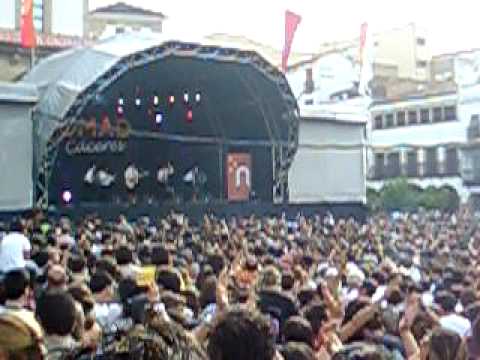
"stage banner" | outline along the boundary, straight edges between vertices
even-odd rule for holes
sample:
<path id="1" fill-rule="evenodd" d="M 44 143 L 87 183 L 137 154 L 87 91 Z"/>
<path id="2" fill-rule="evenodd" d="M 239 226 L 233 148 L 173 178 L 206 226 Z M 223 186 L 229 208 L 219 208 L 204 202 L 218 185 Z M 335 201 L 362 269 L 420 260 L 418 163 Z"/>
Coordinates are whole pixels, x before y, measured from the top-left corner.
<path id="1" fill-rule="evenodd" d="M 244 201 L 249 199 L 250 195 L 252 178 L 251 180 L 251 170 L 252 168 L 251 155 L 246 153 L 230 153 L 227 157 L 227 197 L 229 201 Z"/>

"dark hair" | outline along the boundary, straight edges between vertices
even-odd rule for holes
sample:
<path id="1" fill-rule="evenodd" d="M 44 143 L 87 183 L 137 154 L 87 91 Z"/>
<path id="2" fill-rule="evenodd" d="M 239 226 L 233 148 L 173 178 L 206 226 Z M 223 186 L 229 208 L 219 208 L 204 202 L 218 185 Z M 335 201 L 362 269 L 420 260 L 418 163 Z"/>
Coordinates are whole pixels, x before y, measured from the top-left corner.
<path id="1" fill-rule="evenodd" d="M 299 316 L 293 316 L 288 319 L 285 323 L 283 327 L 283 336 L 285 342 L 297 342 L 304 343 L 310 346 L 314 345 L 313 344 L 313 332 L 312 327 L 309 322 L 305 319 Z"/>
<path id="2" fill-rule="evenodd" d="M 116 250 L 114 255 L 118 265 L 125 265 L 129 264 L 133 262 L 133 254 L 131 250 L 127 247 L 126 246 L 122 246 Z"/>
<path id="3" fill-rule="evenodd" d="M 156 246 L 152 248 L 151 255 L 151 263 L 158 266 L 165 265 L 169 265 L 170 259 L 170 255 L 167 249 L 166 249 L 162 246 Z"/>
<path id="4" fill-rule="evenodd" d="M 156 277 L 156 281 L 159 286 L 164 289 L 169 290 L 178 294 L 181 290 L 181 279 L 178 273 L 173 270 L 169 269 L 162 269 L 157 272 Z"/>
<path id="5" fill-rule="evenodd" d="M 212 275 L 210 276 L 209 276 L 203 281 L 200 293 L 199 302 L 202 309 L 206 307 L 208 305 L 212 303 L 216 303 L 216 297 L 217 279 Z"/>
<path id="6" fill-rule="evenodd" d="M 454 312 L 457 302 L 457 300 L 455 296 L 449 292 L 445 291 L 439 291 L 435 296 L 435 302 L 439 304 L 444 311 L 449 312 Z"/>
<path id="7" fill-rule="evenodd" d="M 314 352 L 311 347 L 303 343 L 290 342 L 281 348 L 280 352 L 284 359 L 285 360 L 313 360 L 316 358 Z"/>
<path id="8" fill-rule="evenodd" d="M 73 256 L 69 258 L 68 263 L 68 268 L 74 273 L 78 273 L 82 272 L 85 268 L 86 264 L 85 258 L 81 256 Z"/>
<path id="9" fill-rule="evenodd" d="M 18 218 L 14 218 L 10 223 L 10 224 L 9 228 L 10 232 L 23 232 L 24 228 L 24 226 L 22 222 L 22 219 L 17 217 Z"/>
<path id="10" fill-rule="evenodd" d="M 118 274 L 118 270 L 115 263 L 114 259 L 110 258 L 101 258 L 103 259 L 99 259 L 96 263 L 96 271 L 102 271 L 108 273 L 112 278 L 116 278 Z"/>
<path id="11" fill-rule="evenodd" d="M 49 257 L 48 251 L 43 250 L 38 252 L 32 256 L 32 260 L 35 262 L 38 267 L 43 268 L 48 263 Z"/>
<path id="12" fill-rule="evenodd" d="M 428 357 L 441 360 L 463 360 L 467 359 L 466 348 L 465 344 L 460 336 L 456 333 L 445 329 L 437 328 L 432 333 L 429 344 L 429 348 Z"/>
<path id="13" fill-rule="evenodd" d="M 103 291 L 108 287 L 112 285 L 113 281 L 112 277 L 106 272 L 104 271 L 96 271 L 92 276 L 90 280 L 90 284 L 89 285 L 92 292 L 93 293 L 99 293 Z"/>
<path id="14" fill-rule="evenodd" d="M 314 336 L 319 332 L 324 322 L 328 321 L 328 317 L 325 305 L 321 302 L 314 302 L 307 307 L 303 312 L 304 317 L 308 320 L 312 328 Z"/>
<path id="15" fill-rule="evenodd" d="M 62 291 L 47 291 L 37 300 L 37 315 L 40 320 L 42 326 L 47 334 L 65 336 L 72 332 L 76 318 L 76 309 L 74 299 L 69 293 Z"/>
<path id="16" fill-rule="evenodd" d="M 30 286 L 30 276 L 27 270 L 21 269 L 13 270 L 6 273 L 3 281 L 4 287 L 5 296 L 7 300 L 16 300 L 25 294 L 26 289 Z"/>
<path id="17" fill-rule="evenodd" d="M 460 300 L 463 306 L 466 307 L 471 304 L 475 303 L 477 301 L 477 297 L 475 291 L 472 289 L 466 289 L 461 293 L 460 298 Z"/>
<path id="18" fill-rule="evenodd" d="M 292 290 L 295 284 L 295 278 L 293 274 L 289 272 L 286 272 L 282 274 L 281 283 L 282 290 L 287 291 L 288 291 Z"/>
<path id="19" fill-rule="evenodd" d="M 271 360 L 275 352 L 275 345 L 273 337 L 269 335 L 270 328 L 268 320 L 257 311 L 250 311 L 244 308 L 233 307 L 218 318 L 212 329 L 208 343 L 207 350 L 210 360 Z"/>

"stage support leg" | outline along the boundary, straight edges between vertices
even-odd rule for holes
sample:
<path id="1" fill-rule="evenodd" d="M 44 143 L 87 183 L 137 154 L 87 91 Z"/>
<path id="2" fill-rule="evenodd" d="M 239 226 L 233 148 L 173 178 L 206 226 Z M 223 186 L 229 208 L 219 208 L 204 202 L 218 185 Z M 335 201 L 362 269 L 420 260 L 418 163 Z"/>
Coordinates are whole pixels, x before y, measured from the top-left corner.
<path id="1" fill-rule="evenodd" d="M 219 189 L 218 200 L 223 201 L 225 197 L 224 196 L 225 193 L 224 188 L 225 181 L 224 166 L 224 160 L 225 162 L 224 155 L 224 145 L 220 144 L 218 149 L 219 153 Z"/>

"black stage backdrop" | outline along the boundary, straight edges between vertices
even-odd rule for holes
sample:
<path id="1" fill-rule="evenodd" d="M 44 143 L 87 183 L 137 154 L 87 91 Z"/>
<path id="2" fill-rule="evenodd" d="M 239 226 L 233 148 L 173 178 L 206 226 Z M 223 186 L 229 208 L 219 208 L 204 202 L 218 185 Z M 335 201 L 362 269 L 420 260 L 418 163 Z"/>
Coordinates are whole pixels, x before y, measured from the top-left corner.
<path id="1" fill-rule="evenodd" d="M 205 173 L 207 181 L 202 192 L 204 198 L 219 200 L 226 198 L 226 185 L 225 181 L 226 161 L 228 152 L 236 152 L 249 153 L 252 157 L 252 189 L 262 201 L 271 201 L 273 177 L 271 148 L 265 147 L 253 147 L 239 146 L 231 147 L 212 144 L 198 144 L 175 142 L 164 140 L 138 139 L 130 138 L 126 143 L 126 148 L 122 153 L 86 154 L 69 155 L 67 148 L 71 145 L 64 142 L 61 147 L 53 171 L 51 187 L 54 191 L 50 195 L 50 201 L 54 204 L 62 203 L 62 192 L 69 190 L 72 194 L 74 203 L 91 202 L 123 202 L 128 200 L 124 178 L 124 172 L 130 162 L 134 163 L 145 176 L 141 180 L 135 194 L 140 202 L 147 202 L 151 199 L 162 202 L 171 197 L 165 193 L 164 189 L 157 181 L 157 172 L 159 167 L 165 165 L 168 161 L 172 161 L 175 171 L 171 183 L 180 201 L 190 201 L 192 194 L 192 187 L 184 182 L 184 176 L 192 167 L 197 166 Z M 91 188 L 83 181 L 87 171 L 93 164 L 101 168 L 107 169 L 109 173 L 115 175 L 115 181 L 111 187 L 104 189 L 97 186 Z"/>
<path id="2" fill-rule="evenodd" d="M 211 199 L 224 200 L 226 195 L 225 163 L 229 152 L 250 153 L 252 161 L 252 189 L 261 201 L 271 202 L 273 183 L 272 144 L 286 144 L 288 140 L 288 118 L 282 115 L 289 109 L 276 84 L 253 67 L 245 64 L 216 62 L 202 59 L 170 57 L 130 70 L 117 80 L 85 108 L 77 123 L 82 124 L 93 120 L 97 128 L 97 135 L 90 137 L 83 135 L 78 138 L 65 140 L 61 143 L 51 176 L 49 199 L 51 204 L 61 204 L 61 193 L 66 190 L 72 191 L 73 203 L 90 202 L 110 202 L 123 201 L 127 196 L 124 181 L 124 171 L 130 161 L 140 169 L 150 173 L 141 181 L 137 194 L 141 202 L 148 197 L 159 198 L 161 194 L 156 178 L 158 167 L 169 161 L 173 162 L 175 170 L 173 185 L 178 195 L 188 201 L 191 195 L 182 180 L 186 172 L 196 164 L 207 176 L 204 194 Z M 106 168 L 116 176 L 115 184 L 108 190 L 86 188 L 83 181 L 86 171 L 93 164 Z M 121 120 L 126 120 L 130 129 L 128 139 L 121 140 L 114 136 L 99 137 L 98 130 L 106 117 L 114 129 Z M 95 152 L 74 150 L 79 143 L 88 143 L 95 148 Z M 186 118 L 189 109 L 193 115 L 191 119 Z M 184 99 L 184 93 L 188 93 L 188 103 Z M 170 103 L 171 95 L 175 101 Z"/>

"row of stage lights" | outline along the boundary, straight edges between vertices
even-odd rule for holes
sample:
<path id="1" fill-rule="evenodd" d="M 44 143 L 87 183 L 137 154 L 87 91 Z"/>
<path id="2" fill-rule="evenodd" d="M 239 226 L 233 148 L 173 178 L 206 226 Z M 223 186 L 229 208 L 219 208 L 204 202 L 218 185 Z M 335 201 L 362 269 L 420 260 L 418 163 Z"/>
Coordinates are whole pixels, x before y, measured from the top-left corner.
<path id="1" fill-rule="evenodd" d="M 188 91 L 183 92 L 183 103 L 186 109 L 185 120 L 190 123 L 193 121 L 193 115 L 192 104 L 200 105 L 202 98 L 201 93 L 198 91 L 194 94 L 192 102 L 190 95 Z M 152 99 L 153 106 L 156 108 L 155 113 L 155 123 L 159 125 L 163 122 L 164 118 L 164 114 L 158 107 L 160 106 L 161 98 L 156 93 Z M 116 107 L 117 116 L 123 116 L 125 111 L 124 112 L 124 107 L 126 103 L 124 96 L 120 96 L 117 101 L 117 109 Z M 169 108 L 171 108 L 175 105 L 176 101 L 176 96 L 172 94 L 167 97 L 167 103 Z M 141 97 L 137 95 L 134 100 L 134 104 L 137 109 L 141 109 L 143 101 Z"/>

